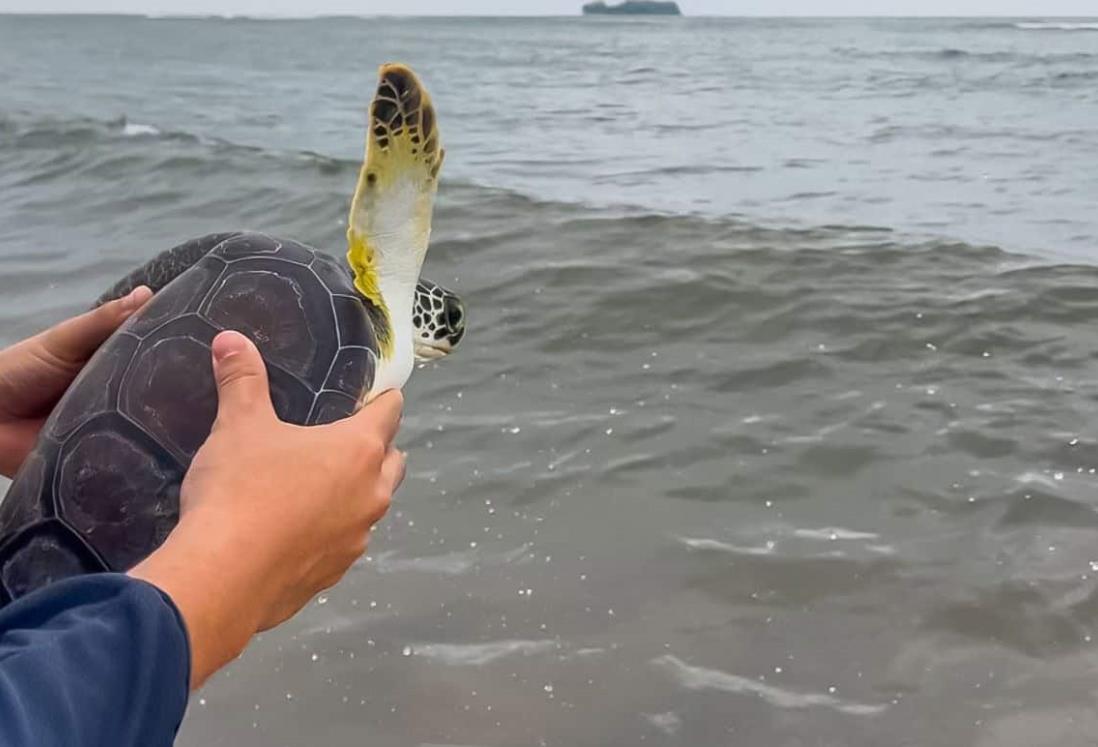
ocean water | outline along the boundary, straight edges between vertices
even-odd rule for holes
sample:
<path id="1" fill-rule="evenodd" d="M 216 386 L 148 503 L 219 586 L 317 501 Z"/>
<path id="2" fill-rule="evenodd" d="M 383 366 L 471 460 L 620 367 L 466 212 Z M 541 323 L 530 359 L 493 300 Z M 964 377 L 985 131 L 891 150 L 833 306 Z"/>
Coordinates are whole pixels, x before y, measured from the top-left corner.
<path id="1" fill-rule="evenodd" d="M 284 628 L 266 634 L 192 700 L 181 746 L 624 745 L 1084 745 L 1098 735 L 1098 210 L 1098 22 L 1083 20 L 340 19 L 289 21 L 0 17 L 0 342 L 10 342 L 87 305 L 119 276 L 157 251 L 205 232 L 246 227 L 291 236 L 339 254 L 377 64 L 394 58 L 414 65 L 434 94 L 448 155 L 426 275 L 461 292 L 469 305 L 470 331 L 456 355 L 418 371 L 410 385 L 403 441 L 411 474 L 364 562 Z"/>

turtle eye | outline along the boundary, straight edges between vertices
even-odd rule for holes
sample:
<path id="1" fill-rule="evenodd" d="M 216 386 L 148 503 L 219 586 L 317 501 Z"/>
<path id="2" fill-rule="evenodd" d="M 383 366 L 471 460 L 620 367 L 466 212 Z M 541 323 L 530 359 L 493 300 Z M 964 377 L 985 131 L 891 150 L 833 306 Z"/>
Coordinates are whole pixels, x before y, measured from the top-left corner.
<path id="1" fill-rule="evenodd" d="M 464 310 L 463 305 L 459 299 L 452 297 L 447 297 L 444 302 L 444 312 L 446 325 L 453 330 L 461 330 L 464 326 Z"/>

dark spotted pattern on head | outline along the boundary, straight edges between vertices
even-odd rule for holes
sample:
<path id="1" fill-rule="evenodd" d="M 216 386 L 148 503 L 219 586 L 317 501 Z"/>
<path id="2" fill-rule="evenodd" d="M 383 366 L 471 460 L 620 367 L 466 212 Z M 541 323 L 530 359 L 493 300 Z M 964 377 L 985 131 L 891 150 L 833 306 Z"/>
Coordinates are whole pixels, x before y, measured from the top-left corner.
<path id="1" fill-rule="evenodd" d="M 456 294 L 428 280 L 421 280 L 417 288 L 413 312 L 413 320 L 417 357 L 426 358 L 442 357 L 452 351 L 463 339 L 465 332 L 465 315 L 463 303 Z"/>

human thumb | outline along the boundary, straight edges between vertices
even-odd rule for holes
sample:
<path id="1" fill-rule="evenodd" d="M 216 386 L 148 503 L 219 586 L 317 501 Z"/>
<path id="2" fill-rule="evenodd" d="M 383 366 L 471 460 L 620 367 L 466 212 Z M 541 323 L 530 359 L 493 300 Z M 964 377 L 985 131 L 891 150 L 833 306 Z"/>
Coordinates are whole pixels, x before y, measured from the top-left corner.
<path id="1" fill-rule="evenodd" d="M 212 342 L 213 367 L 218 393 L 218 421 L 254 414 L 274 414 L 269 392 L 266 368 L 258 349 L 246 336 L 234 331 L 226 331 L 217 335 Z"/>

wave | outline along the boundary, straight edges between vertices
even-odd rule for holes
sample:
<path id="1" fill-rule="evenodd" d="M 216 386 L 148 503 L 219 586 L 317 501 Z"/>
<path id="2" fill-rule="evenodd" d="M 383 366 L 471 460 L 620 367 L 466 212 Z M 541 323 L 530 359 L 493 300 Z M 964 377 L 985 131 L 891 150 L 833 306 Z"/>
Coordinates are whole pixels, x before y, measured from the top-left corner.
<path id="1" fill-rule="evenodd" d="M 1098 79 L 1098 70 L 1093 70 L 1089 71 L 1084 71 L 1062 72 L 1053 76 L 1053 80 L 1059 83 L 1081 81 L 1088 81 Z"/>
<path id="2" fill-rule="evenodd" d="M 138 123 L 130 123 L 126 122 L 123 127 L 122 132 L 124 136 L 156 136 L 162 134 L 161 130 L 154 126 Z"/>
<path id="3" fill-rule="evenodd" d="M 963 61 L 994 63 L 1009 63 L 1024 66 L 1034 66 L 1076 62 L 1087 63 L 1098 58 L 1098 52 L 1069 52 L 1043 51 L 1039 52 L 1015 50 L 977 51 L 953 47 L 914 49 L 867 49 L 851 46 L 839 46 L 831 49 L 834 53 L 844 57 L 859 59 L 914 60 L 934 62 Z M 1000 29 L 1004 26 L 995 26 Z"/>
<path id="4" fill-rule="evenodd" d="M 1088 137 L 1091 131 L 1082 129 L 1068 129 L 1050 132 L 1028 131 L 1015 128 L 984 129 L 960 125 L 934 123 L 917 125 L 891 124 L 879 127 L 865 136 L 868 142 L 877 143 L 908 139 L 971 141 L 979 141 L 983 142 L 993 140 L 1016 141 L 1024 143 L 1052 143 L 1069 140 L 1075 137 Z M 1066 72 L 1064 76 L 1087 75 Z M 1075 78 L 1062 78 L 1057 75 L 1056 80 L 1070 80 Z"/>
<path id="5" fill-rule="evenodd" d="M 1015 28 L 1021 30 L 1060 31 L 1098 31 L 1098 22 L 1021 22 L 1013 24 Z"/>
<path id="6" fill-rule="evenodd" d="M 303 220 L 311 227 L 330 212 L 334 218 L 342 209 L 342 198 L 361 163 L 356 159 L 333 157 L 311 151 L 262 148 L 180 130 L 162 129 L 153 122 L 132 122 L 126 118 L 50 117 L 0 111 L 0 153 L 3 157 L 8 188 L 58 187 L 57 201 L 81 184 L 85 209 L 126 214 L 139 207 L 160 220 L 174 219 L 185 225 L 189 215 L 207 211 L 222 213 L 235 209 L 242 225 L 264 224 L 269 218 L 263 209 L 275 192 L 288 207 L 283 217 Z M 734 220 L 729 216 L 708 218 L 636 205 L 594 206 L 581 200 L 557 201 L 487 183 L 449 178 L 439 205 L 444 214 L 463 216 L 488 212 L 502 216 L 498 229 L 503 236 L 515 232 L 515 215 L 539 214 L 544 221 L 569 226 L 595 220 L 631 233 L 663 221 L 684 221 L 673 225 L 703 241 L 714 233 L 738 242 L 799 240 L 861 243 L 891 230 L 887 227 L 851 225 L 767 226 Z M 695 176 L 712 170 L 688 166 L 652 170 L 659 176 Z M 95 190 L 93 185 L 123 184 L 116 190 Z M 52 201 L 42 203 L 43 216 L 52 215 Z M 478 231 L 480 240 L 493 232 Z"/>
<path id="7" fill-rule="evenodd" d="M 0 139 L 15 138 L 17 146 L 59 146 L 67 144 L 92 144 L 96 141 L 125 137 L 154 137 L 169 140 L 191 142 L 225 143 L 214 138 L 208 138 L 182 131 L 164 130 L 152 124 L 130 122 L 125 115 L 112 119 L 102 119 L 78 116 L 65 117 L 31 116 L 24 113 L 10 113 L 0 112 Z"/>
<path id="8" fill-rule="evenodd" d="M 201 160 L 207 155 L 213 154 L 220 158 L 228 154 L 279 159 L 299 163 L 308 162 L 326 171 L 339 171 L 358 168 L 359 161 L 333 157 L 307 150 L 283 151 L 234 142 L 217 136 L 202 135 L 180 130 L 165 129 L 153 124 L 130 121 L 125 115 L 110 120 L 79 116 L 68 117 L 30 116 L 23 113 L 7 113 L 0 111 L 0 147 L 9 146 L 16 153 L 25 153 L 31 150 L 55 151 L 74 146 L 80 148 L 78 156 L 86 162 L 96 158 L 95 145 L 107 148 L 120 143 L 159 145 L 197 146 L 208 150 L 204 152 L 188 152 L 184 160 Z"/>
<path id="9" fill-rule="evenodd" d="M 6 187 L 40 195 L 19 213 L 28 226 L 53 221 L 57 205 L 71 205 L 73 194 L 81 194 L 81 208 L 93 214 L 132 215 L 135 210 L 184 234 L 200 215 L 233 216 L 233 227 L 270 225 L 269 204 L 285 204 L 279 220 L 294 224 L 302 237 L 334 235 L 349 185 L 361 164 L 357 159 L 333 157 L 311 151 L 264 148 L 179 130 L 162 129 L 154 122 L 133 122 L 125 118 L 58 117 L 0 110 L 0 147 Z M 749 222 L 730 215 L 705 215 L 634 204 L 606 206 L 577 199 L 555 200 L 520 190 L 458 178 L 447 178 L 439 205 L 442 216 L 464 225 L 471 215 L 481 216 L 473 242 L 537 230 L 542 221 L 585 232 L 587 223 L 598 221 L 600 231 L 622 231 L 621 241 L 628 244 L 651 227 L 669 220 L 685 243 L 723 241 L 747 247 L 761 242 L 782 245 L 792 242 L 811 242 L 823 249 L 857 246 L 920 246 L 927 237 L 912 238 L 905 232 L 893 233 L 889 226 L 804 224 L 782 220 Z M 938 136 L 1053 140 L 1066 134 L 961 132 L 892 126 L 873 133 L 874 140 Z M 659 176 L 694 176 L 712 172 L 691 165 L 652 170 Z M 945 252 L 951 255 L 958 246 L 970 259 L 982 256 L 987 248 L 944 242 Z M 516 219 L 523 215 L 539 216 L 530 224 Z M 1010 255 L 993 248 L 991 256 L 1003 259 Z"/>

